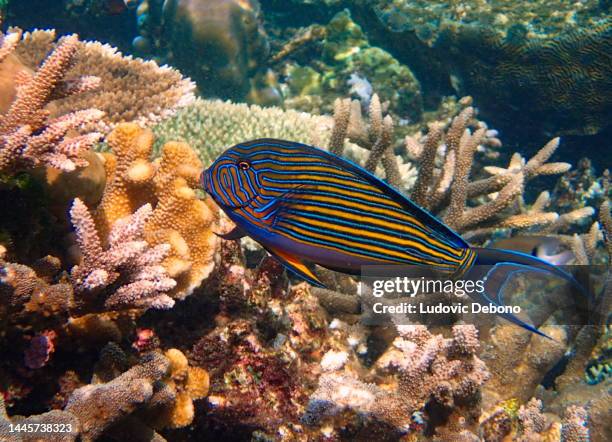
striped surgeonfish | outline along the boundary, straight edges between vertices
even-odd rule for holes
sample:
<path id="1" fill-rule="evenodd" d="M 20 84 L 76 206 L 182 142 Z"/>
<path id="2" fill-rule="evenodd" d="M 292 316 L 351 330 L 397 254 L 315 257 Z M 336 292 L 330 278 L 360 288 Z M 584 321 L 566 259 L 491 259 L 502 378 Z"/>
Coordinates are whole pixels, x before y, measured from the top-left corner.
<path id="1" fill-rule="evenodd" d="M 562 270 L 535 257 L 513 251 L 471 247 L 456 233 L 436 218 L 366 170 L 347 160 L 318 148 L 293 142 L 271 139 L 261 139 L 239 144 L 225 151 L 202 175 L 202 186 L 237 226 L 222 238 L 237 239 L 247 235 L 257 241 L 287 268 L 315 286 L 324 286 L 305 263 L 314 263 L 336 271 L 359 274 L 362 266 L 391 264 L 425 266 L 454 279 L 486 279 L 484 293 L 470 293 L 479 303 L 503 306 L 503 288 L 510 276 L 523 271 L 547 271 L 575 283 L 574 279 Z M 510 313 L 503 313 L 504 318 L 543 336 L 536 328 Z M 491 269 L 485 274 L 475 274 L 476 265 Z"/>

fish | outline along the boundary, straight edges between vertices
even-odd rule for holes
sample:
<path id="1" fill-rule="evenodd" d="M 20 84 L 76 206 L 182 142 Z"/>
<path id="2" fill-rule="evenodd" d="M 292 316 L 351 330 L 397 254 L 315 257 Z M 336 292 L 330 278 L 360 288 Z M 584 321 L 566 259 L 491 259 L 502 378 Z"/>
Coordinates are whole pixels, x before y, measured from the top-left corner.
<path id="1" fill-rule="evenodd" d="M 363 266 L 394 265 L 407 265 L 431 269 L 452 279 L 482 279 L 485 283 L 483 293 L 469 293 L 478 303 L 504 306 L 504 288 L 512 276 L 529 271 L 550 273 L 579 286 L 572 276 L 561 269 L 534 256 L 509 250 L 473 247 L 449 227 L 388 184 L 355 163 L 317 147 L 279 139 L 258 139 L 235 145 L 221 154 L 201 175 L 201 184 L 204 189 L 235 224 L 236 228 L 220 237 L 229 240 L 236 240 L 249 235 L 290 271 L 315 286 L 325 287 L 310 268 L 308 264 L 316 264 L 338 272 L 359 275 Z M 501 312 L 500 316 L 534 333 L 549 338 L 546 334 L 512 313 Z"/>
<path id="2" fill-rule="evenodd" d="M 532 235 L 534 236 L 518 236 L 510 238 L 506 238 L 498 240 L 491 244 L 491 248 L 501 249 L 505 249 L 517 251 L 537 257 L 557 266 L 569 264 L 575 257 L 572 251 L 568 250 L 562 250 L 561 241 L 555 237 Z"/>

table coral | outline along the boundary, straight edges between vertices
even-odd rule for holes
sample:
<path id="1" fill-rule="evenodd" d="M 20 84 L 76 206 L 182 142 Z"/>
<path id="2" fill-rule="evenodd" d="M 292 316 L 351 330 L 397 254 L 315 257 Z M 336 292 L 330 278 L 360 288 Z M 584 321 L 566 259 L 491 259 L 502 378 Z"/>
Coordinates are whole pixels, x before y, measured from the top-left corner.
<path id="1" fill-rule="evenodd" d="M 176 70 L 166 66 L 160 66 L 153 61 L 148 61 L 123 55 L 111 46 L 97 42 L 79 42 L 76 46 L 71 66 L 66 70 L 66 79 L 74 79 L 86 75 L 94 75 L 100 79 L 99 87 L 90 93 L 76 95 L 57 101 L 54 113 L 60 114 L 91 108 L 99 109 L 105 113 L 105 117 L 88 122 L 87 128 L 108 134 L 119 122 L 130 121 L 138 122 L 142 126 L 155 123 L 174 114 L 176 110 L 191 103 L 195 99 L 194 94 L 195 84 Z M 54 48 L 55 32 L 38 30 L 30 33 L 26 33 L 16 48 L 16 53 L 26 66 L 33 67 L 37 66 L 47 53 Z"/>
<path id="2" fill-rule="evenodd" d="M 71 109 L 59 114 L 56 118 L 49 118 L 45 107 L 59 98 L 81 95 L 99 86 L 99 78 L 81 76 L 71 79 L 66 75 L 73 61 L 79 44 L 77 35 L 71 35 L 63 38 L 37 71 L 33 73 L 23 70 L 15 74 L 16 93 L 15 98 L 6 112 L 0 120 L 0 172 L 13 173 L 18 170 L 29 169 L 42 165 L 50 166 L 61 170 L 70 171 L 87 164 L 79 155 L 91 148 L 101 137 L 100 133 L 92 132 L 81 135 L 69 135 L 69 132 L 79 128 L 88 123 L 96 122 L 104 116 L 101 111 L 89 108 L 78 111 Z M 21 32 L 14 32 L 6 36 L 2 36 L 2 45 L 0 49 L 0 63 L 9 55 L 14 52 L 21 38 Z"/>

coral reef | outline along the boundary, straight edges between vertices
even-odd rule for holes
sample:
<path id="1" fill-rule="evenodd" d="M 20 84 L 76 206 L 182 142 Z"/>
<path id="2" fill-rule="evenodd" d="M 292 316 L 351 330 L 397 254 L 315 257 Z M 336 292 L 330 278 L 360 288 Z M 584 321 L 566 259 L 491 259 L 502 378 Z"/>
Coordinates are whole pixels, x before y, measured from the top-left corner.
<path id="1" fill-rule="evenodd" d="M 172 68 L 122 55 L 109 46 L 68 35 L 56 42 L 53 30 L 22 33 L 12 27 L 0 40 L 0 202 L 7 209 L 0 230 L 0 440 L 46 440 L 48 425 L 63 425 L 66 431 L 52 440 L 224 440 L 595 441 L 612 441 L 610 423 L 610 260 L 612 256 L 609 173 L 584 159 L 575 167 L 556 159 L 570 143 L 550 135 L 540 150 L 507 148 L 514 133 L 499 133 L 482 120 L 512 118 L 514 106 L 524 118 L 512 132 L 527 137 L 533 127 L 577 133 L 601 131 L 608 108 L 608 21 L 600 21 L 594 0 L 568 4 L 553 0 L 537 18 L 522 3 L 355 0 L 262 1 L 265 20 L 256 0 L 78 0 L 48 7 L 85 23 L 117 13 L 113 29 L 138 20 L 108 41 L 129 43 L 138 27 L 133 49 L 159 62 L 173 61 L 198 82 L 202 95 L 278 104 L 277 73 L 285 96 L 284 106 L 314 113 L 195 98 L 194 84 Z M 393 314 L 385 324 L 371 325 L 363 284 L 351 276 L 313 267 L 327 288 L 312 288 L 298 280 L 251 240 L 223 241 L 217 237 L 235 227 L 201 191 L 200 174 L 226 147 L 263 136 L 317 145 L 362 165 L 444 221 L 474 246 L 508 246 L 559 263 L 579 264 L 575 277 L 594 294 L 588 305 L 543 277 L 515 284 L 512 301 L 524 306 L 531 322 L 554 339 L 546 339 L 493 316 L 448 315 L 442 320 Z M 407 298 L 410 303 L 455 303 L 461 292 Z M 477 99 L 451 97 L 452 88 L 471 90 Z M 528 98 L 518 96 L 513 79 L 527 86 Z M 553 192 L 541 191 L 560 176 Z M 40 424 L 36 435 L 21 430 Z M 526 112 L 531 99 L 541 101 Z"/>
<path id="2" fill-rule="evenodd" d="M 205 96 L 229 99 L 244 99 L 253 85 L 250 80 L 263 68 L 269 50 L 267 37 L 261 25 L 258 2 L 249 0 L 240 1 L 234 0 L 169 0 L 163 3 L 156 0 L 143 0 L 138 4 L 137 13 L 140 36 L 134 40 L 133 45 L 138 52 L 144 55 L 154 54 L 179 68 L 196 80 L 200 89 Z"/>
<path id="3" fill-rule="evenodd" d="M 493 3 L 475 0 L 462 2 L 367 0 L 341 1 L 342 6 L 349 8 L 353 19 L 363 30 L 370 41 L 388 52 L 402 65 L 412 70 L 420 83 L 425 102 L 433 102 L 453 92 L 475 96 L 484 115 L 499 128 L 510 130 L 518 126 L 525 127 L 526 141 L 535 134 L 594 134 L 605 130 L 609 125 L 606 117 L 610 112 L 610 25 L 608 5 L 595 0 L 573 3 L 559 1 L 530 3 L 502 1 Z M 312 13 L 317 9 L 303 2 L 292 2 L 295 15 Z M 283 6 L 275 2 L 268 5 L 270 16 L 282 15 Z M 328 14 L 339 9 L 330 7 Z"/>
<path id="4" fill-rule="evenodd" d="M 353 22 L 349 12 L 345 10 L 337 14 L 323 29 L 316 56 L 302 48 L 300 53 L 296 49 L 290 50 L 286 47 L 296 45 L 295 40 L 302 39 L 301 46 L 306 46 L 313 43 L 304 40 L 301 33 L 289 41 L 275 55 L 275 61 L 282 62 L 282 86 L 286 107 L 319 113 L 330 113 L 335 98 L 351 95 L 361 101 L 366 108 L 375 89 L 383 102 L 387 102 L 387 111 L 402 119 L 414 121 L 421 117 L 422 109 L 422 100 L 419 82 L 405 65 L 401 65 L 391 54 L 377 47 L 370 45 L 361 28 Z M 306 53 L 308 57 L 299 55 Z"/>
<path id="5" fill-rule="evenodd" d="M 388 350 L 377 360 L 374 366 L 379 373 L 397 373 L 395 383 L 386 387 L 365 383 L 349 373 L 342 373 L 343 363 L 337 364 L 319 378 L 319 386 L 311 397 L 303 419 L 310 423 L 315 423 L 326 417 L 335 416 L 348 409 L 360 414 L 372 416 L 378 420 L 389 424 L 402 434 L 411 431 L 411 416 L 416 412 L 424 409 L 437 415 L 441 426 L 443 421 L 457 419 L 450 414 L 462 415 L 475 423 L 473 412 L 478 409 L 478 391 L 490 376 L 482 361 L 474 355 L 479 345 L 477 331 L 474 326 L 453 326 L 453 339 L 445 339 L 440 335 L 432 335 L 425 326 L 397 326 L 399 335 Z"/>
<path id="6" fill-rule="evenodd" d="M 212 205 L 199 199 L 194 190 L 199 184 L 199 176 L 202 166 L 194 152 L 185 143 L 166 143 L 162 149 L 161 157 L 153 163 L 149 162 L 154 140 L 150 131 L 139 128 L 135 123 L 118 125 L 107 141 L 115 156 L 107 155 L 107 185 L 102 199 L 95 212 L 96 225 L 104 237 L 118 219 L 130 215 L 143 204 L 152 203 L 155 207 L 148 220 L 143 224 L 144 238 L 152 247 L 168 243 L 171 248 L 161 263 L 169 274 L 178 284 L 170 293 L 172 297 L 182 299 L 193 291 L 212 270 L 216 238 L 213 232 L 218 215 L 218 209 Z"/>
<path id="7" fill-rule="evenodd" d="M 60 114 L 92 108 L 105 112 L 105 117 L 91 122 L 86 128 L 107 133 L 121 122 L 136 122 L 142 125 L 152 124 L 162 119 L 173 115 L 176 110 L 191 103 L 194 99 L 193 93 L 195 85 L 177 71 L 167 66 L 159 66 L 155 62 L 124 56 L 113 47 L 97 42 L 79 42 L 74 49 L 72 64 L 65 73 L 66 80 L 73 80 L 85 75 L 98 77 L 100 81 L 99 87 L 94 91 L 84 94 L 73 95 L 57 102 L 52 114 Z M 31 68 L 37 66 L 47 53 L 54 47 L 55 31 L 34 31 L 25 35 L 16 48 L 16 53 L 24 65 Z"/>
<path id="8" fill-rule="evenodd" d="M 530 119 L 546 130 L 561 133 L 595 134 L 608 125 L 607 117 L 611 110 L 610 106 L 612 86 L 610 82 L 610 34 L 612 30 L 612 21 L 601 22 L 548 39 L 521 37 L 521 31 L 515 39 L 509 34 L 504 38 L 484 28 L 475 29 L 462 27 L 447 29 L 436 46 L 439 51 L 449 54 L 448 61 L 455 67 L 461 78 L 461 88 L 474 96 L 487 112 L 501 114 L 514 124 L 529 124 L 526 118 Z M 508 108 L 518 104 L 521 110 L 527 110 L 528 115 L 522 116 Z M 459 57 L 451 55 L 461 53 Z"/>

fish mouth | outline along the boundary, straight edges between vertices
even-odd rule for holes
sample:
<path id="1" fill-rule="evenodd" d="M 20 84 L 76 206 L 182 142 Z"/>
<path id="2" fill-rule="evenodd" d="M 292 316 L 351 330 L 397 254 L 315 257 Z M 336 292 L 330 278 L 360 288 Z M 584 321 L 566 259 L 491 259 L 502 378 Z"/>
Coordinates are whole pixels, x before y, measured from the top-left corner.
<path id="1" fill-rule="evenodd" d="M 230 210 L 232 211 L 242 209 L 249 205 L 254 199 L 258 197 L 258 193 L 252 196 L 242 203 L 238 205 L 229 205 L 220 200 L 219 198 L 215 197 L 215 193 L 213 192 L 211 180 L 209 172 L 210 168 L 203 171 L 200 178 L 200 182 L 203 189 L 207 193 L 212 197 L 215 202 L 225 210 Z"/>

